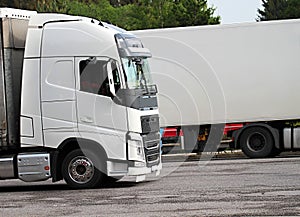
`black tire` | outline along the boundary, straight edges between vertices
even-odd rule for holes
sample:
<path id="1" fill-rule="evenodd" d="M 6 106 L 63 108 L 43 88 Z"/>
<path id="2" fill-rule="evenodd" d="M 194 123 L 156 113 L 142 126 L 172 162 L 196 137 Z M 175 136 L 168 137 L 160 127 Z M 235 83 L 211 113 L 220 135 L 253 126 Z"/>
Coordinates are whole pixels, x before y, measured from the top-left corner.
<path id="1" fill-rule="evenodd" d="M 244 154 L 250 158 L 262 158 L 269 157 L 272 155 L 274 148 L 275 150 L 274 140 L 273 136 L 270 131 L 265 128 L 259 127 L 251 127 L 253 128 L 249 128 L 242 132 L 242 134 L 240 137 L 240 146 Z"/>
<path id="2" fill-rule="evenodd" d="M 105 167 L 105 160 L 101 159 L 91 151 L 86 149 L 84 150 L 77 149 L 67 154 L 62 163 L 62 175 L 64 179 L 70 187 L 79 189 L 86 188 L 94 188 L 100 186 L 103 182 L 105 178 L 105 174 L 102 172 Z"/>

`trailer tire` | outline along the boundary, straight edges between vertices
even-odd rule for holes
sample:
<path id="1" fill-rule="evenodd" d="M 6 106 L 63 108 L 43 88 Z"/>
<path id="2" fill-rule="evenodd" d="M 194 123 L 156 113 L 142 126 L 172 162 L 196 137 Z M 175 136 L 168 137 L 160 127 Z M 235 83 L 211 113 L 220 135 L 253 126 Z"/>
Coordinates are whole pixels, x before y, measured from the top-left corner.
<path id="1" fill-rule="evenodd" d="M 245 155 L 251 158 L 260 158 L 269 157 L 272 155 L 274 148 L 275 150 L 274 143 L 274 139 L 270 131 L 265 128 L 261 127 L 250 127 L 252 128 L 245 129 L 240 137 L 240 146 L 242 150 Z"/>
<path id="2" fill-rule="evenodd" d="M 101 168 L 105 168 L 103 164 L 97 155 L 95 155 L 92 151 L 85 149 L 86 150 L 76 149 L 67 154 L 62 163 L 62 175 L 64 179 L 70 187 L 79 189 L 90 188 L 94 188 L 100 186 L 103 182 L 105 178 L 105 174 L 103 173 Z"/>

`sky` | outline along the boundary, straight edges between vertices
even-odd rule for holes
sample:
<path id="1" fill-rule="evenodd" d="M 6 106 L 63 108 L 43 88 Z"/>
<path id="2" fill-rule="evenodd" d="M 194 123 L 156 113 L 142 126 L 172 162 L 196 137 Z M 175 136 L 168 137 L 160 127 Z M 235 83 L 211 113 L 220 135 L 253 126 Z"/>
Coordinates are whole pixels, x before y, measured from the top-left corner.
<path id="1" fill-rule="evenodd" d="M 262 8 L 261 3 L 262 5 L 262 0 L 208 0 L 208 5 L 210 6 L 215 5 L 213 6 L 217 8 L 214 15 L 220 15 L 221 17 L 221 23 L 224 24 L 237 23 L 250 22 L 254 22 L 257 17 L 257 10 L 258 8 Z"/>

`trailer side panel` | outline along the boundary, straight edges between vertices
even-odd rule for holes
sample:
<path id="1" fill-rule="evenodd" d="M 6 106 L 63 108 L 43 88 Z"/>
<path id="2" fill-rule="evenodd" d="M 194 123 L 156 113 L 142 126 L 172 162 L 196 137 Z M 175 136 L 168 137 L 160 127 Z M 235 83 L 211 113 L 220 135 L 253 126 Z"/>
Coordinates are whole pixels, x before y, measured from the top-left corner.
<path id="1" fill-rule="evenodd" d="M 244 24 L 194 27 L 138 31 L 134 33 L 141 37 L 145 44 L 153 54 L 151 65 L 154 75 L 154 81 L 158 84 L 159 94 L 159 105 L 161 117 L 161 126 L 198 125 L 205 124 L 230 123 L 298 119 L 300 118 L 300 102 L 298 98 L 300 90 L 300 60 L 300 20 L 289 20 Z"/>

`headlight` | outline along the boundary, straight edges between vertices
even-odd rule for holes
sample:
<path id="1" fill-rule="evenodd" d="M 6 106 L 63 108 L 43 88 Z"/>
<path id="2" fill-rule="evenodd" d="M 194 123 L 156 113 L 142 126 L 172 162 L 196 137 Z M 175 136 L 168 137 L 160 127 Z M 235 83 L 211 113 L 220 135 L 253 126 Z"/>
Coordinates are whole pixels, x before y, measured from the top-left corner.
<path id="1" fill-rule="evenodd" d="M 128 140 L 127 143 L 128 141 L 129 158 L 129 160 L 136 161 L 143 161 L 145 160 L 144 155 L 144 151 L 142 141 L 138 140 Z"/>

